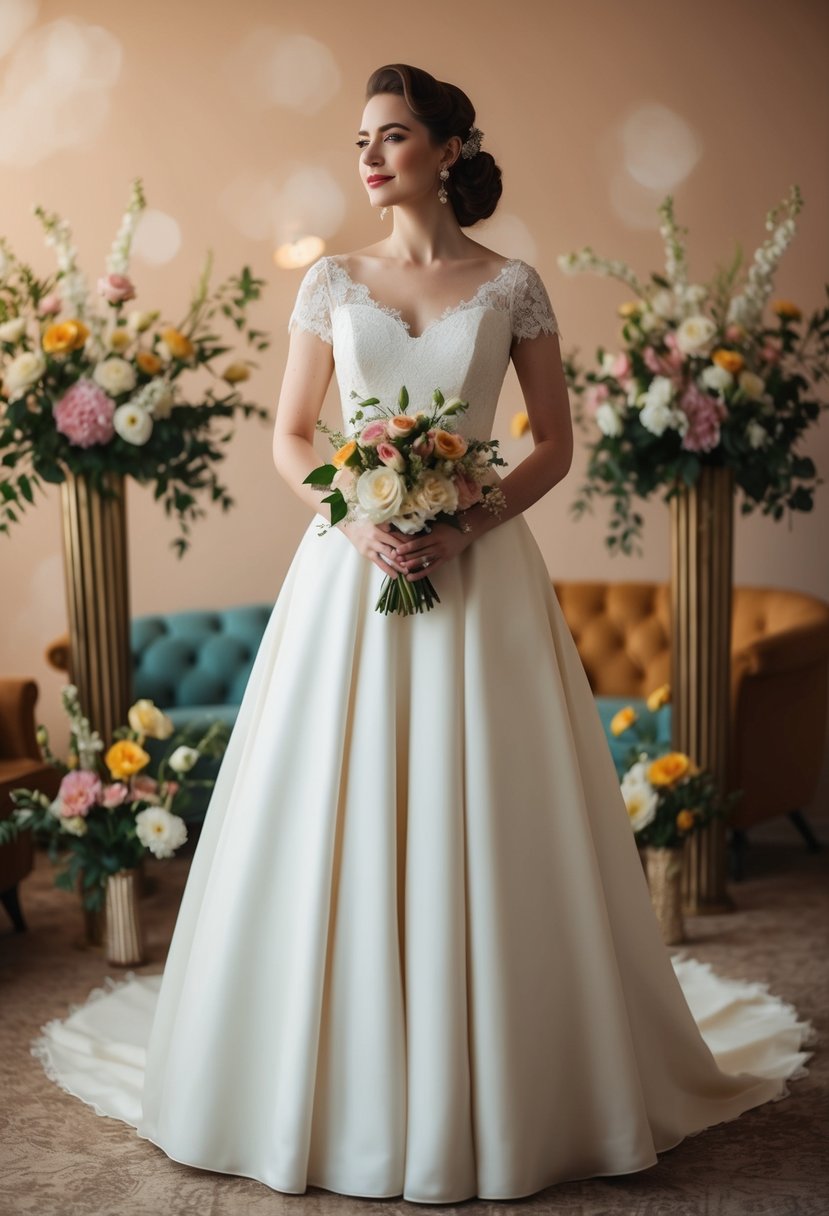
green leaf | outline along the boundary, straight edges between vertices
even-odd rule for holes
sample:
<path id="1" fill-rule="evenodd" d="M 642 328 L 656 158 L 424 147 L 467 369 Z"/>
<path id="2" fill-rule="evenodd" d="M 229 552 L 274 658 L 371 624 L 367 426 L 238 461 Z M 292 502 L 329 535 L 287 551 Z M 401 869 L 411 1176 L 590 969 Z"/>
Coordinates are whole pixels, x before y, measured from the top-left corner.
<path id="1" fill-rule="evenodd" d="M 331 522 L 332 526 L 336 524 L 347 516 L 347 505 L 345 499 L 340 490 L 335 490 L 333 493 L 325 497 L 322 501 L 331 505 Z"/>
<path id="2" fill-rule="evenodd" d="M 327 464 L 318 467 L 310 472 L 307 477 L 303 480 L 303 484 L 328 486 L 338 471 L 336 466 L 332 464 Z"/>

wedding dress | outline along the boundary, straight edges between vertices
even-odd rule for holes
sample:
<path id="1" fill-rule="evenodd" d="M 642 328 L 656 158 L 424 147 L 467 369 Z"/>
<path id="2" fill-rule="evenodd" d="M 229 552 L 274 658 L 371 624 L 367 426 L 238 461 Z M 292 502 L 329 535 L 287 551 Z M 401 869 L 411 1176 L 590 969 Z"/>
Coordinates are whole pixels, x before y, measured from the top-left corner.
<path id="1" fill-rule="evenodd" d="M 320 514 L 306 528 L 266 627 L 197 844 L 163 974 L 111 979 L 68 1016 L 45 1027 L 32 1049 L 52 1079 L 105 1115 L 122 1119 L 179 1163 L 257 1179 L 279 1192 L 302 1193 L 308 1184 L 351 1195 L 436 1203 L 524 1197 L 559 1181 L 643 1170 L 681 1139 L 787 1093 L 787 1079 L 803 1074 L 812 1027 L 762 985 L 726 981 L 693 960 L 671 956 L 661 941 L 613 763 L 586 676 L 534 539 L 522 514 L 494 527 L 432 576 L 441 601 L 431 612 L 406 618 L 374 611 L 383 575 L 336 529 L 319 536 Z M 488 438 L 513 341 L 560 331 L 538 271 L 511 258 L 469 298 L 448 308 L 416 335 L 397 310 L 379 302 L 335 257 L 323 256 L 305 272 L 290 321 L 332 344 L 346 430 L 358 394 L 393 405 L 405 383 L 412 411 L 430 403 L 434 388 L 470 401 L 457 429 Z"/>

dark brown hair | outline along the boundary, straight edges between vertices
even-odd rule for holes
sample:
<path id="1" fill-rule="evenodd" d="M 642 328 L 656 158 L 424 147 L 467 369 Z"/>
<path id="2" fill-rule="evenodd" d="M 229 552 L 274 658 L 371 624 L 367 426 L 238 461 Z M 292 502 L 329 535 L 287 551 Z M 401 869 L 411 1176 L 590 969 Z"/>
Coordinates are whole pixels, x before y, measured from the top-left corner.
<path id="1" fill-rule="evenodd" d="M 405 64 L 388 64 L 375 70 L 369 78 L 366 88 L 366 101 L 377 94 L 390 93 L 401 95 L 414 116 L 427 127 L 436 146 L 457 134 L 464 142 L 475 119 L 475 110 L 468 96 L 458 86 L 438 80 L 424 70 Z M 443 183 L 459 224 L 468 227 L 492 214 L 502 193 L 501 172 L 492 155 L 481 148 L 475 156 L 466 159 L 460 154 L 450 169 L 449 178 Z"/>

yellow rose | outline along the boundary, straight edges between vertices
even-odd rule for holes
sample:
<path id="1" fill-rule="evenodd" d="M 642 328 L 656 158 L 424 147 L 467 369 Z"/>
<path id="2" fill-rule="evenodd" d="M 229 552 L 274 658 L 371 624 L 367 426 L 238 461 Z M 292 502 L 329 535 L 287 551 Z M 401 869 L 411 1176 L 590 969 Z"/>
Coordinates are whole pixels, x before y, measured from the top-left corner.
<path id="1" fill-rule="evenodd" d="M 131 728 L 139 735 L 160 739 L 167 739 L 174 731 L 174 724 L 170 718 L 157 708 L 152 700 L 146 699 L 138 699 L 128 711 L 128 721 Z"/>
<path id="2" fill-rule="evenodd" d="M 461 435 L 441 429 L 436 429 L 434 436 L 434 451 L 444 459 L 455 460 L 463 456 L 467 451 L 468 443 Z"/>
<path id="3" fill-rule="evenodd" d="M 357 445 L 355 440 L 349 440 L 347 443 L 337 450 L 331 459 L 331 463 L 338 468 L 342 468 L 353 454 L 356 450 Z"/>
<path id="4" fill-rule="evenodd" d="M 648 695 L 646 703 L 649 711 L 654 712 L 670 701 L 670 684 L 666 683 L 656 688 Z"/>
<path id="5" fill-rule="evenodd" d="M 724 348 L 718 348 L 711 354 L 711 359 L 714 363 L 735 375 L 743 369 L 745 360 L 742 355 L 735 351 L 728 350 Z"/>
<path id="6" fill-rule="evenodd" d="M 672 786 L 682 778 L 690 773 L 691 763 L 688 756 L 680 752 L 670 752 L 658 758 L 651 763 L 647 771 L 647 778 L 652 785 L 664 787 Z"/>
<path id="7" fill-rule="evenodd" d="M 106 764 L 114 778 L 118 780 L 132 776 L 146 766 L 150 759 L 149 754 L 136 742 L 128 740 L 119 740 L 111 746 L 104 757 Z"/>
<path id="8" fill-rule="evenodd" d="M 142 350 L 136 353 L 135 357 L 135 361 L 140 369 L 145 373 L 151 375 L 155 375 L 162 369 L 163 365 L 161 360 L 154 352 Z"/>
<path id="9" fill-rule="evenodd" d="M 184 359 L 190 358 L 194 351 L 194 346 L 190 339 L 173 327 L 169 327 L 162 330 L 160 336 L 166 344 L 175 358 Z"/>
<path id="10" fill-rule="evenodd" d="M 511 435 L 516 438 L 523 436 L 529 429 L 530 425 L 527 413 L 522 410 L 513 414 L 510 425 Z"/>
<path id="11" fill-rule="evenodd" d="M 782 318 L 786 318 L 798 320 L 803 316 L 800 309 L 793 301 L 786 299 L 778 299 L 773 301 L 771 306 L 774 313 Z"/>
<path id="12" fill-rule="evenodd" d="M 676 823 L 677 829 L 681 832 L 687 832 L 693 829 L 696 821 L 696 816 L 694 811 L 690 809 L 684 809 L 679 811 L 676 817 Z"/>
<path id="13" fill-rule="evenodd" d="M 247 380 L 250 376 L 250 370 L 243 362 L 234 362 L 227 367 L 222 375 L 226 382 L 232 384 Z"/>
<path id="14" fill-rule="evenodd" d="M 124 327 L 120 327 L 113 330 L 109 336 L 109 348 L 120 353 L 133 341 L 133 337 Z"/>
<path id="15" fill-rule="evenodd" d="M 67 353 L 83 346 L 90 332 L 86 325 L 78 320 L 69 320 L 52 324 L 45 331 L 42 338 L 42 348 L 48 353 Z"/>
<path id="16" fill-rule="evenodd" d="M 626 706 L 619 710 L 614 716 L 611 721 L 610 728 L 613 735 L 618 736 L 635 723 L 638 719 L 638 714 L 632 706 Z"/>
<path id="17" fill-rule="evenodd" d="M 618 314 L 625 318 L 638 315 L 641 310 L 641 305 L 639 301 L 634 300 L 624 302 L 618 306 Z"/>

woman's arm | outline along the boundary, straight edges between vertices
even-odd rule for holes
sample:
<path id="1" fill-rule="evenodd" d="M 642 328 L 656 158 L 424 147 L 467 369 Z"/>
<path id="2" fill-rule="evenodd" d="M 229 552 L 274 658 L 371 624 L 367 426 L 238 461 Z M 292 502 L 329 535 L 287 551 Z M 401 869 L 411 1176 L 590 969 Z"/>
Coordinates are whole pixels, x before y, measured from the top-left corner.
<path id="1" fill-rule="evenodd" d="M 534 450 L 499 483 L 507 504 L 498 517 L 478 504 L 461 513 L 460 517 L 468 531 L 460 531 L 448 525 L 437 525 L 429 535 L 416 537 L 398 547 L 398 555 L 405 564 L 411 581 L 429 572 L 417 573 L 421 563 L 421 552 L 429 557 L 429 569 L 460 552 L 481 535 L 525 510 L 561 481 L 570 469 L 573 455 L 573 433 L 569 397 L 561 359 L 559 334 L 550 333 L 514 342 L 512 350 L 512 358 L 523 394 L 534 442 Z"/>
<path id="2" fill-rule="evenodd" d="M 323 494 L 303 482 L 309 472 L 320 465 L 320 458 L 313 445 L 317 422 L 334 368 L 333 350 L 330 344 L 315 334 L 298 327 L 292 331 L 284 375 L 277 406 L 273 440 L 273 459 L 277 470 L 297 496 L 317 513 L 324 513 Z M 337 527 L 344 533 L 361 555 L 372 561 L 385 574 L 396 577 L 401 568 L 396 555 L 399 539 L 388 524 L 378 525 L 343 520 Z"/>

